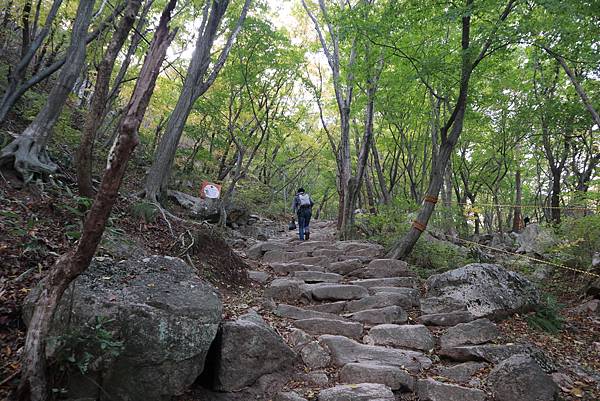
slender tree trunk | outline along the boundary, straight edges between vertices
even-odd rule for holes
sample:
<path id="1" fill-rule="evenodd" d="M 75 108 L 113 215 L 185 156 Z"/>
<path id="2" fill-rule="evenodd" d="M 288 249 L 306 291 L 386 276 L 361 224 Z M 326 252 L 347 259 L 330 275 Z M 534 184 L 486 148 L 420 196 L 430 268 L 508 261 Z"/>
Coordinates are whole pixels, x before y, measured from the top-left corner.
<path id="1" fill-rule="evenodd" d="M 561 186 L 561 170 L 556 169 L 552 169 L 552 184 L 550 204 L 551 208 L 551 218 L 554 224 L 559 224 L 561 221 L 560 200 Z"/>
<path id="2" fill-rule="evenodd" d="M 218 59 L 214 64 L 211 72 L 207 74 L 210 65 L 213 45 L 219 33 L 219 27 L 229 4 L 229 0 L 213 1 L 206 2 L 204 14 L 193 55 L 188 68 L 182 92 L 171 115 L 147 176 L 144 190 L 146 198 L 157 201 L 161 198 L 166 191 L 171 169 L 176 155 L 177 147 L 181 138 L 186 121 L 196 100 L 205 93 L 213 83 L 228 57 L 230 50 L 242 26 L 252 0 L 246 0 L 236 26 L 231 33 Z M 210 5 L 210 14 L 208 9 Z"/>
<path id="3" fill-rule="evenodd" d="M 108 161 L 107 167 L 98 193 L 84 224 L 82 235 L 76 249 L 61 256 L 41 284 L 42 289 L 36 303 L 28 330 L 24 351 L 23 368 L 19 390 L 19 400 L 24 401 L 44 401 L 48 399 L 46 375 L 45 347 L 53 316 L 59 301 L 65 290 L 72 281 L 87 269 L 100 241 L 117 196 L 128 161 L 138 142 L 137 133 L 152 94 L 158 74 L 167 49 L 174 35 L 169 32 L 168 25 L 176 0 L 170 0 L 162 15 L 153 40 L 141 70 L 140 76 L 128 105 L 126 115 L 119 125 L 119 135 Z"/>
<path id="4" fill-rule="evenodd" d="M 372 152 L 373 162 L 377 176 L 377 178 L 381 192 L 382 197 L 381 202 L 385 205 L 389 204 L 391 198 L 390 194 L 385 178 L 382 167 L 380 162 L 379 153 L 376 146 L 376 142 L 377 141 L 373 140 L 372 147 Z"/>
<path id="5" fill-rule="evenodd" d="M 521 229 L 523 219 L 522 218 L 521 206 L 522 202 L 522 194 L 521 171 L 519 166 L 515 173 L 515 193 L 516 191 L 515 200 L 515 204 L 513 217 L 512 232 L 519 232 Z"/>
<path id="6" fill-rule="evenodd" d="M 127 6 L 101 62 L 97 69 L 97 73 L 95 89 L 90 106 L 90 110 L 86 117 L 82 135 L 82 139 L 76 154 L 77 179 L 80 195 L 87 197 L 92 197 L 94 193 L 92 185 L 92 170 L 93 148 L 97 131 L 101 124 L 104 113 L 110 81 L 112 71 L 117 57 L 135 21 L 136 15 L 141 5 L 141 0 L 129 0 Z"/>
<path id="7" fill-rule="evenodd" d="M 34 120 L 19 137 L 1 151 L 0 156 L 0 165 L 12 164 L 14 168 L 23 178 L 26 182 L 30 180 L 34 173 L 47 174 L 55 172 L 57 168 L 56 164 L 52 162 L 47 154 L 46 145 L 52 134 L 54 126 L 60 114 L 70 92 L 82 69 L 85 59 L 86 40 L 85 40 L 93 9 L 94 0 L 81 0 L 79 4 L 72 32 L 71 43 L 67 51 L 66 62 L 55 85 L 49 94 L 46 103 Z"/>

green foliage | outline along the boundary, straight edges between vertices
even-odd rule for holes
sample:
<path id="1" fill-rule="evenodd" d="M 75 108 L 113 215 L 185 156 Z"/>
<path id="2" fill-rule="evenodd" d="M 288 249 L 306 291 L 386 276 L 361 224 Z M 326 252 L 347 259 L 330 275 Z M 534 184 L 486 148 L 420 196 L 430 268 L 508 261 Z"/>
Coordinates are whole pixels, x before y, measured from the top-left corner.
<path id="1" fill-rule="evenodd" d="M 143 219 L 147 224 L 155 222 L 159 212 L 155 204 L 144 201 L 134 203 L 130 207 L 130 211 L 133 216 L 139 219 Z"/>
<path id="2" fill-rule="evenodd" d="M 535 329 L 553 334 L 558 333 L 562 328 L 564 320 L 559 314 L 561 305 L 557 303 L 557 299 L 550 295 L 546 295 L 544 302 L 535 313 L 529 315 L 526 319 L 529 326 Z"/>
<path id="3" fill-rule="evenodd" d="M 49 343 L 56 349 L 55 356 L 55 360 L 60 370 L 76 370 L 85 375 L 89 370 L 97 370 L 102 363 L 106 364 L 111 360 L 119 356 L 124 348 L 123 342 L 116 339 L 114 332 L 107 327 L 113 321 L 104 317 L 96 316 L 93 322 L 86 324 L 84 328 L 80 330 L 71 330 L 62 335 L 50 338 Z"/>
<path id="4" fill-rule="evenodd" d="M 552 256 L 559 262 L 586 269 L 590 267 L 594 252 L 600 251 L 600 215 L 596 214 L 582 217 L 574 217 L 565 219 L 557 229 L 557 231 L 561 239 L 560 243 L 551 250 Z"/>
<path id="5" fill-rule="evenodd" d="M 417 271 L 422 278 L 426 278 L 433 274 L 435 274 L 461 267 L 476 261 L 465 253 L 462 248 L 447 242 L 435 240 L 430 240 L 422 236 L 418 241 L 408 259 L 409 263 L 418 267 Z"/>

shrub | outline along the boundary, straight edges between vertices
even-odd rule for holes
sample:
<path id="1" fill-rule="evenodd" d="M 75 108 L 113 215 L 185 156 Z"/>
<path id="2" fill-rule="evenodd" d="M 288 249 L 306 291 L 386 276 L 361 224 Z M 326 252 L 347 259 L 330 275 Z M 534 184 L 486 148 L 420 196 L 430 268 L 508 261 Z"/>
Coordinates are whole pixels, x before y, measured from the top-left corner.
<path id="1" fill-rule="evenodd" d="M 586 269 L 591 266 L 592 258 L 594 253 L 600 251 L 600 214 L 565 219 L 557 229 L 560 240 L 559 244 L 551 249 L 552 257 L 558 262 L 565 263 L 574 267 L 578 267 Z"/>
<path id="2" fill-rule="evenodd" d="M 544 302 L 536 312 L 528 316 L 526 320 L 529 326 L 535 329 L 553 334 L 559 332 L 562 328 L 564 321 L 560 315 L 559 312 L 561 305 L 559 305 L 554 297 L 548 294 L 545 298 Z"/>
<path id="3" fill-rule="evenodd" d="M 130 207 L 131 214 L 135 217 L 144 220 L 147 224 L 155 222 L 158 214 L 158 209 L 154 204 L 149 202 L 142 201 L 132 204 Z"/>

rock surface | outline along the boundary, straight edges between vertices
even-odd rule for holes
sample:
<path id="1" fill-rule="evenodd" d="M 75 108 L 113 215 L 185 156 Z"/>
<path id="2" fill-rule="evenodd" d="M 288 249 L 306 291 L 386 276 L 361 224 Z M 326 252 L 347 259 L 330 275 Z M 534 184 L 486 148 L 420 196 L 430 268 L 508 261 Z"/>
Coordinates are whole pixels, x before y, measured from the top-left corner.
<path id="1" fill-rule="evenodd" d="M 117 358 L 106 358 L 102 371 L 90 372 L 94 381 L 101 381 L 106 393 L 102 393 L 89 379 L 82 379 L 88 386 L 77 389 L 79 397 L 105 398 L 131 400 L 169 400 L 173 395 L 180 394 L 193 383 L 203 369 L 206 356 L 221 321 L 222 306 L 215 289 L 200 279 L 195 271 L 178 258 L 153 256 L 139 260 L 128 260 L 117 263 L 107 260 L 94 260 L 88 270 L 74 280 L 73 290 L 67 290 L 57 309 L 50 335 L 55 336 L 63 334 L 68 329 L 86 331 L 89 324 L 95 324 L 97 316 L 109 322 L 103 327 L 112 332 L 115 339 L 123 340 L 123 347 Z M 24 305 L 24 320 L 29 321 L 38 288 L 29 295 Z M 50 345 L 47 350 L 51 355 L 54 351 Z"/>
<path id="2" fill-rule="evenodd" d="M 434 346 L 434 338 L 428 329 L 422 325 L 405 325 L 383 324 L 373 327 L 369 332 L 369 338 L 373 344 L 378 345 L 390 346 L 400 348 L 408 348 L 425 351 L 433 350 Z"/>
<path id="3" fill-rule="evenodd" d="M 417 393 L 420 401 L 486 401 L 486 394 L 482 390 L 463 387 L 457 385 L 442 383 L 430 378 L 423 380 L 419 380 L 417 384 Z M 516 399 L 512 401 L 518 401 Z M 526 399 L 520 399 L 524 401 Z"/>
<path id="4" fill-rule="evenodd" d="M 345 383 L 376 383 L 383 384 L 394 390 L 413 391 L 415 386 L 415 379 L 409 374 L 399 367 L 395 366 L 390 366 L 380 365 L 373 363 L 349 363 L 342 368 L 339 375 L 341 381 Z"/>
<path id="5" fill-rule="evenodd" d="M 318 401 L 395 401 L 395 397 L 390 388 L 382 384 L 366 383 L 360 383 L 362 384 L 350 385 L 341 385 L 322 390 L 319 394 Z"/>
<path id="6" fill-rule="evenodd" d="M 440 347 L 445 348 L 463 345 L 474 345 L 481 344 L 492 341 L 500 335 L 500 332 L 495 324 L 489 320 L 484 318 L 485 319 L 479 319 L 471 322 L 459 324 L 446 330 L 440 338 Z"/>
<path id="7" fill-rule="evenodd" d="M 233 321 L 224 322 L 214 345 L 214 360 L 212 366 L 214 370 L 213 385 L 214 389 L 221 391 L 236 391 L 252 384 L 263 375 L 281 371 L 291 367 L 296 355 L 283 340 L 258 314 L 251 312 Z"/>
<path id="8" fill-rule="evenodd" d="M 503 318 L 513 313 L 530 311 L 540 303 L 540 294 L 538 289 L 528 280 L 519 274 L 505 269 L 499 265 L 474 263 L 455 270 L 432 276 L 427 280 L 428 296 L 439 296 L 448 297 L 465 304 L 468 311 L 477 317 Z"/>
<path id="9" fill-rule="evenodd" d="M 501 362 L 493 369 L 488 378 L 488 383 L 495 401 L 512 401 L 517 400 L 540 401 L 555 401 L 558 397 L 558 387 L 552 379 L 552 377 L 544 372 L 534 359 L 526 355 L 515 355 Z"/>

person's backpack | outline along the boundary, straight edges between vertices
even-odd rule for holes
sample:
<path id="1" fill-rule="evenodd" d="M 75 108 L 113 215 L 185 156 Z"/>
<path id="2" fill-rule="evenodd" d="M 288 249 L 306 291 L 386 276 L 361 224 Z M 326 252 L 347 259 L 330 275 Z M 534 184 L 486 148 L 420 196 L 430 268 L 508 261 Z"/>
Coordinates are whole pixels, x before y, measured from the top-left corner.
<path id="1" fill-rule="evenodd" d="M 299 195 L 298 194 L 299 204 L 301 207 L 306 206 L 310 206 L 311 204 L 311 200 L 309 195 L 305 193 Z"/>

